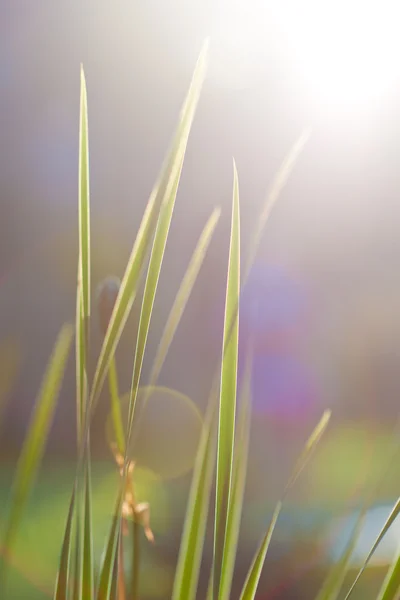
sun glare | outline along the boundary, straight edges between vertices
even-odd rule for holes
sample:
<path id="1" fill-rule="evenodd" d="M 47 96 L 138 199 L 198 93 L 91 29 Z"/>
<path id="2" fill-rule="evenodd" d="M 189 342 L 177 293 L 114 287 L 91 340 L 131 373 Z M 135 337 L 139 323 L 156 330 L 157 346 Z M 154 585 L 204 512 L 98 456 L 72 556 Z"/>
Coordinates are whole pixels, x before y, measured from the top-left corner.
<path id="1" fill-rule="evenodd" d="M 323 2 L 316 0 L 305 0 L 301 2 L 279 3 L 277 16 L 281 29 L 285 36 L 300 76 L 304 79 L 305 87 L 318 107 L 323 110 L 331 109 L 335 112 L 351 112 L 368 110 L 393 90 L 399 78 L 400 37 L 398 33 L 398 26 L 400 15 L 400 4 L 397 0 L 385 1 L 337 0 L 333 2 Z"/>
<path id="2" fill-rule="evenodd" d="M 215 47 L 214 61 L 215 77 L 221 85 L 246 85 L 249 78 L 257 77 L 257 71 L 268 69 L 275 60 L 274 71 L 280 70 L 282 77 L 286 77 L 288 69 L 293 70 L 313 110 L 341 115 L 345 113 L 351 116 L 360 112 L 368 112 L 393 90 L 399 80 L 400 36 L 398 32 L 400 19 L 400 2 L 395 0 L 338 0 L 329 2 L 325 0 L 278 0 L 269 3 L 264 0 L 247 3 L 235 2 L 216 16 L 211 38 Z"/>

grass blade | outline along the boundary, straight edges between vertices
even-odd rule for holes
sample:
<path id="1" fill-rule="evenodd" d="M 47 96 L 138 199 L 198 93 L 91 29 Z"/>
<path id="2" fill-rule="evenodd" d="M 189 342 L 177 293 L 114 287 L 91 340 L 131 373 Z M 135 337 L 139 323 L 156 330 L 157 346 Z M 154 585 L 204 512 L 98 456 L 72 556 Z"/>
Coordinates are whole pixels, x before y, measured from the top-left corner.
<path id="1" fill-rule="evenodd" d="M 275 526 L 277 521 L 282 507 L 282 503 L 278 502 L 268 529 L 262 541 L 251 566 L 245 583 L 239 600 L 254 600 L 265 560 Z"/>
<path id="2" fill-rule="evenodd" d="M 110 363 L 109 374 L 109 387 L 111 406 L 111 411 L 114 433 L 118 451 L 123 455 L 125 452 L 125 437 L 122 416 L 117 373 L 116 366 L 115 357 L 113 356 Z"/>
<path id="3" fill-rule="evenodd" d="M 285 488 L 282 500 L 278 502 L 268 529 L 262 541 L 251 566 L 241 595 L 240 600 L 254 600 L 263 567 L 273 532 L 283 504 L 283 500 L 294 484 L 308 461 L 326 429 L 331 415 L 331 411 L 325 411 L 322 417 L 308 439 L 300 456 L 296 463 L 291 475 Z"/>
<path id="4" fill-rule="evenodd" d="M 82 515 L 83 511 L 81 482 L 78 478 L 74 487 L 74 491 L 76 496 L 75 513 L 75 539 L 73 547 L 74 555 L 74 567 L 72 593 L 72 600 L 83 600 L 82 596 L 83 578 L 83 545 L 84 541 L 83 538 Z"/>
<path id="5" fill-rule="evenodd" d="M 93 562 L 93 546 L 92 523 L 92 510 L 91 487 L 91 472 L 89 447 L 85 467 L 84 498 L 83 547 L 82 591 L 81 596 L 82 600 L 92 600 L 94 596 L 94 577 L 93 573 L 94 569 Z"/>
<path id="6" fill-rule="evenodd" d="M 317 445 L 325 431 L 329 423 L 331 415 L 331 410 L 325 410 L 320 420 L 305 444 L 301 453 L 297 460 L 285 489 L 284 496 L 290 490 L 305 467 L 308 461 L 311 457 Z"/>
<path id="7" fill-rule="evenodd" d="M 237 378 L 238 346 L 239 327 L 238 322 L 238 310 L 240 279 L 240 228 L 239 193 L 237 171 L 234 163 L 234 173 L 231 232 L 227 284 L 224 326 L 224 335 L 222 356 L 218 430 L 217 459 L 216 495 L 216 506 L 214 540 L 214 560 L 213 575 L 214 585 L 218 590 L 220 575 L 219 571 L 222 560 L 226 528 L 226 509 L 229 503 L 231 486 L 235 427 Z M 233 322 L 232 329 L 229 325 Z"/>
<path id="8" fill-rule="evenodd" d="M 349 566 L 350 560 L 352 556 L 361 532 L 365 516 L 365 508 L 360 513 L 350 538 L 346 546 L 342 555 L 330 571 L 323 584 L 317 596 L 316 600 L 336 600 L 338 597 L 342 587 Z"/>
<path id="9" fill-rule="evenodd" d="M 174 141 L 160 178 L 151 195 L 125 272 L 102 347 L 94 376 L 91 394 L 91 407 L 96 404 L 112 357 L 114 353 L 130 311 L 135 296 L 149 246 L 156 227 L 161 208 L 171 194 L 175 184 L 178 172 L 180 172 L 191 127 L 205 74 L 207 51 L 208 43 L 203 48 L 197 64 L 188 94 L 182 110 L 180 119 Z"/>
<path id="10" fill-rule="evenodd" d="M 58 572 L 55 587 L 54 600 L 68 600 L 68 590 L 70 569 L 71 565 L 72 543 L 72 529 L 74 520 L 75 498 L 75 488 L 74 488 L 69 507 L 66 525 L 64 535 Z"/>
<path id="11" fill-rule="evenodd" d="M 400 552 L 398 552 L 395 559 L 386 576 L 378 596 L 377 600 L 395 600 L 399 597 L 400 591 Z"/>
<path id="12" fill-rule="evenodd" d="M 235 564 L 244 496 L 246 477 L 249 445 L 251 414 L 251 369 L 252 359 L 250 353 L 247 359 L 240 397 L 240 412 L 238 421 L 237 436 L 237 441 L 235 445 L 233 468 L 232 489 L 229 501 L 224 549 L 222 566 L 219 598 L 223 600 L 229 600 L 230 596 Z"/>
<path id="13" fill-rule="evenodd" d="M 220 209 L 215 209 L 208 220 L 202 232 L 193 254 L 186 272 L 180 286 L 167 320 L 157 351 L 151 371 L 147 388 L 148 392 L 146 393 L 141 401 L 140 409 L 143 410 L 145 406 L 152 389 L 156 384 L 174 336 L 191 293 L 210 243 L 213 234 L 220 216 Z M 142 413 L 139 412 L 136 429 L 138 429 Z M 137 399 L 133 396 L 133 405 Z M 134 394 L 138 393 L 134 390 Z"/>
<path id="14" fill-rule="evenodd" d="M 83 320 L 82 299 L 81 283 L 78 276 L 78 281 L 76 299 L 76 319 L 75 326 L 76 330 L 75 337 L 76 371 L 76 401 L 77 423 L 77 437 L 78 451 L 82 440 L 82 430 L 84 419 L 84 401 L 86 393 L 85 360 L 85 344 Z M 79 258 L 78 271 L 80 271 L 80 260 Z"/>
<path id="15" fill-rule="evenodd" d="M 118 559 L 118 551 L 119 539 L 121 528 L 121 513 L 124 485 L 125 487 L 125 479 L 123 479 L 116 503 L 115 512 L 107 541 L 105 555 L 99 578 L 99 585 L 97 593 L 97 600 L 109 600 L 114 589 L 113 584 L 114 583 L 113 579 L 116 568 L 115 563 Z"/>
<path id="16" fill-rule="evenodd" d="M 377 548 L 380 543 L 395 520 L 400 512 L 400 497 L 396 503 L 375 541 L 366 558 L 362 566 L 357 575 L 355 580 L 346 596 L 345 600 L 347 600 L 351 595 L 359 579 L 366 568 L 370 560 Z"/>
<path id="17" fill-rule="evenodd" d="M 183 531 L 174 581 L 172 600 L 194 600 L 197 596 L 197 589 L 206 529 L 215 464 L 216 430 L 216 398 L 212 397 L 209 403 L 196 458 L 186 512 Z"/>
<path id="18" fill-rule="evenodd" d="M 13 485 L 10 514 L 7 521 L 3 544 L 5 556 L 11 550 L 26 503 L 42 458 L 47 438 L 52 421 L 57 400 L 73 336 L 73 328 L 66 324 L 59 334 L 49 363 L 45 374 L 26 438 L 24 442 L 19 460 Z"/>
<path id="19" fill-rule="evenodd" d="M 82 65 L 81 67 L 80 119 L 79 150 L 79 263 L 80 267 L 79 272 L 79 277 L 81 285 L 82 301 L 82 308 L 83 320 L 87 324 L 90 317 L 90 215 L 89 192 L 89 163 L 88 140 L 87 96 L 85 77 Z"/>
<path id="20" fill-rule="evenodd" d="M 178 189 L 183 163 L 184 154 L 181 159 L 169 197 L 166 197 L 161 209 L 155 233 L 147 274 L 141 308 L 136 346 L 129 404 L 128 427 L 128 432 L 130 432 L 136 402 L 137 394 L 144 356 L 155 298 L 164 255 Z"/>

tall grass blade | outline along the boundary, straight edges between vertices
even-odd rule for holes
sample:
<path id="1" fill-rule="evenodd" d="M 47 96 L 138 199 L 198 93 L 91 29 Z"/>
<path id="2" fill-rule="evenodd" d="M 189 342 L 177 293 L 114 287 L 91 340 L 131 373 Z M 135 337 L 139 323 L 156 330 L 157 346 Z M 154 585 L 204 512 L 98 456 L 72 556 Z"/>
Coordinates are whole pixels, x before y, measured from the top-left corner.
<path id="1" fill-rule="evenodd" d="M 284 499 L 294 484 L 313 453 L 316 446 L 320 440 L 328 425 L 331 413 L 330 411 L 325 411 L 322 417 L 308 439 L 301 454 L 294 467 L 284 491 L 282 499 L 278 502 L 268 529 L 262 541 L 251 566 L 241 595 L 240 600 L 254 600 L 258 585 L 273 532 L 283 504 Z"/>
<path id="2" fill-rule="evenodd" d="M 237 378 L 238 346 L 239 325 L 238 320 L 238 309 L 240 282 L 240 224 L 238 179 L 236 167 L 234 162 L 233 200 L 232 205 L 232 218 L 226 295 L 223 348 L 222 355 L 218 429 L 216 491 L 216 507 L 214 537 L 214 564 L 213 569 L 214 589 L 219 589 L 220 569 L 222 565 L 222 559 L 226 529 L 226 510 L 228 506 L 231 489 L 233 454 L 235 429 Z M 230 332 L 230 323 L 234 323 Z"/>
<path id="3" fill-rule="evenodd" d="M 73 328 L 66 324 L 60 331 L 43 380 L 41 390 L 37 399 L 32 418 L 20 455 L 13 484 L 10 511 L 3 540 L 4 556 L 10 551 L 16 535 L 25 506 L 44 452 L 45 445 L 51 425 L 58 396 L 73 336 Z"/>
<path id="4" fill-rule="evenodd" d="M 80 119 L 79 152 L 79 260 L 80 264 L 79 277 L 81 284 L 83 321 L 87 324 L 90 317 L 90 215 L 89 192 L 89 162 L 88 139 L 87 97 L 85 77 L 82 65 L 81 68 Z"/>
<path id="5" fill-rule="evenodd" d="M 83 576 L 83 554 L 84 534 L 82 525 L 83 521 L 82 517 L 83 511 L 82 496 L 81 481 L 78 479 L 74 488 L 74 493 L 76 493 L 75 516 L 75 542 L 72 546 L 74 557 L 74 570 L 73 577 L 72 600 L 82 600 Z"/>
<path id="6" fill-rule="evenodd" d="M 135 354 L 131 387 L 131 391 L 129 404 L 128 427 L 128 432 L 130 431 L 135 407 L 140 377 L 154 303 L 163 260 L 173 212 L 180 179 L 184 155 L 182 154 L 181 160 L 168 198 L 166 197 L 161 209 L 157 223 L 147 274 L 141 308 Z"/>
<path id="7" fill-rule="evenodd" d="M 251 374 L 252 356 L 250 351 L 247 361 L 239 400 L 240 408 L 237 431 L 237 440 L 234 451 L 232 487 L 229 501 L 224 549 L 222 566 L 219 598 L 223 600 L 229 600 L 230 596 L 235 564 L 238 543 L 244 496 L 247 467 L 249 444 L 251 416 Z"/>
<path id="8" fill-rule="evenodd" d="M 366 568 L 371 558 L 375 552 L 378 546 L 397 517 L 400 512 L 400 497 L 396 503 L 391 512 L 370 550 L 349 591 L 346 596 L 345 600 L 347 600 L 351 595 L 362 574 Z"/>
<path id="9" fill-rule="evenodd" d="M 216 226 L 220 216 L 220 209 L 215 209 L 208 220 L 202 232 L 192 256 L 190 262 L 180 286 L 167 320 L 156 354 L 149 378 L 149 384 L 146 389 L 149 390 L 145 394 L 141 402 L 139 409 L 143 410 L 146 404 L 152 389 L 156 384 L 169 349 L 175 334 L 203 262 Z M 140 418 L 143 413 L 139 412 L 137 420 L 137 425 L 136 429 L 138 429 L 140 424 Z M 138 393 L 133 389 L 133 406 L 136 400 L 135 394 Z M 132 423 L 130 424 L 130 434 Z"/>
<path id="10" fill-rule="evenodd" d="M 113 578 L 116 567 L 114 562 L 118 560 L 119 537 L 121 530 L 121 523 L 122 505 L 126 481 L 126 469 L 121 479 L 120 488 L 116 502 L 113 519 L 105 548 L 105 554 L 99 578 L 99 584 L 97 592 L 97 600 L 110 600 L 110 596 L 113 591 Z"/>
<path id="11" fill-rule="evenodd" d="M 120 554 L 118 550 L 115 553 L 114 560 L 111 587 L 110 591 L 109 600 L 126 600 L 125 596 L 121 597 L 119 590 L 120 583 L 119 579 L 120 575 Z M 117 549 L 120 547 L 122 532 L 120 526 L 117 541 Z"/>
<path id="12" fill-rule="evenodd" d="M 84 497 L 84 515 L 83 530 L 84 534 L 83 541 L 83 559 L 82 582 L 82 591 L 81 596 L 82 600 L 92 600 L 94 596 L 94 581 L 93 548 L 92 519 L 91 476 L 90 455 L 88 447 L 87 460 L 85 466 Z"/>
<path id="13" fill-rule="evenodd" d="M 85 372 L 85 344 L 82 299 L 82 287 L 79 276 L 78 277 L 77 291 L 76 298 L 75 346 L 76 364 L 76 395 L 77 429 L 77 437 L 78 451 L 82 440 L 82 430 L 84 419 L 85 399 L 87 388 L 86 389 L 87 384 Z M 79 258 L 78 271 L 81 271 L 80 260 Z"/>
<path id="14" fill-rule="evenodd" d="M 71 563 L 72 545 L 72 531 L 74 520 L 75 498 L 75 488 L 74 488 L 69 507 L 67 519 L 62 546 L 58 572 L 55 587 L 54 600 L 68 600 L 69 580 Z"/>
<path id="15" fill-rule="evenodd" d="M 215 464 L 216 436 L 216 398 L 211 397 L 204 423 L 194 468 L 181 541 L 173 588 L 172 600 L 194 600 L 197 596 L 197 589 L 206 529 Z"/>
<path id="16" fill-rule="evenodd" d="M 339 595 L 346 575 L 348 570 L 349 564 L 360 535 L 365 519 L 365 508 L 360 513 L 349 540 L 341 556 L 328 574 L 315 600 L 337 600 Z"/>
<path id="17" fill-rule="evenodd" d="M 140 277 L 161 209 L 173 191 L 177 176 L 180 172 L 191 127 L 205 74 L 208 44 L 205 44 L 199 58 L 188 94 L 182 110 L 176 134 L 168 157 L 166 161 L 159 180 L 152 193 L 142 220 L 122 282 L 105 337 L 95 372 L 91 393 L 91 407 L 96 404 L 108 369 L 111 358 L 113 356 L 136 294 Z"/>

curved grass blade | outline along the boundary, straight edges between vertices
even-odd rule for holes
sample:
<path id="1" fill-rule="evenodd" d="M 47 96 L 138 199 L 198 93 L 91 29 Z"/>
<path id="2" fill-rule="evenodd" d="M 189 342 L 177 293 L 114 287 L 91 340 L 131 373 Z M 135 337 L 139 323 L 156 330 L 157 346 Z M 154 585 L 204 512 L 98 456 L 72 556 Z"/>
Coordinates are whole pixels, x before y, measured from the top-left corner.
<path id="1" fill-rule="evenodd" d="M 315 600 L 336 600 L 339 595 L 346 575 L 348 570 L 349 564 L 360 535 L 364 523 L 366 510 L 364 508 L 359 515 L 350 538 L 346 546 L 342 555 L 330 571 L 323 584 Z"/>
<path id="2" fill-rule="evenodd" d="M 398 552 L 396 557 L 387 574 L 380 590 L 377 600 L 397 600 L 400 594 L 400 552 Z"/>
<path id="3" fill-rule="evenodd" d="M 134 300 L 147 253 L 157 224 L 161 208 L 171 195 L 176 181 L 177 175 L 181 170 L 190 131 L 205 74 L 208 44 L 205 44 L 200 55 L 186 99 L 183 107 L 174 141 L 158 182 L 151 195 L 125 272 L 105 337 L 94 376 L 90 403 L 93 408 L 98 399 L 111 359 L 114 353 Z"/>
<path id="4" fill-rule="evenodd" d="M 18 463 L 12 491 L 10 514 L 6 523 L 6 528 L 3 540 L 4 556 L 11 550 L 29 494 L 34 483 L 35 477 L 41 461 L 52 420 L 73 336 L 73 327 L 65 325 L 59 334 L 44 377 L 27 435 L 24 442 Z"/>
<path id="5" fill-rule="evenodd" d="M 110 600 L 110 598 L 113 593 L 114 588 L 113 584 L 115 583 L 113 580 L 115 572 L 119 573 L 115 563 L 118 559 L 118 554 L 119 538 L 121 530 L 121 513 L 123 496 L 123 492 L 125 484 L 125 477 L 123 477 L 123 481 L 121 483 L 121 488 L 119 492 L 115 507 L 115 512 L 107 541 L 105 555 L 99 578 L 99 585 L 97 593 L 97 600 Z"/>
<path id="6" fill-rule="evenodd" d="M 215 464 L 216 432 L 216 398 L 211 398 L 207 411 L 195 463 L 184 523 L 183 531 L 174 581 L 172 600 L 194 600 L 197 596 L 197 589 L 206 529 Z"/>
<path id="7" fill-rule="evenodd" d="M 301 453 L 295 464 L 288 482 L 285 488 L 284 495 L 285 496 L 295 483 L 311 457 L 318 443 L 325 431 L 329 423 L 331 415 L 331 410 L 325 410 L 320 420 L 305 444 Z"/>
<path id="8" fill-rule="evenodd" d="M 370 560 L 377 548 L 380 543 L 395 520 L 400 512 L 400 497 L 396 503 L 375 541 L 366 558 L 362 566 L 357 575 L 355 580 L 346 596 L 345 600 L 347 600 L 351 595 L 357 583 L 367 566 Z"/>
<path id="9" fill-rule="evenodd" d="M 54 600 L 68 600 L 69 578 L 71 562 L 72 546 L 72 530 L 74 519 L 76 488 L 74 487 L 70 502 L 67 519 L 64 535 L 58 572 L 55 587 Z"/>
<path id="10" fill-rule="evenodd" d="M 238 346 L 239 325 L 238 320 L 238 309 L 240 282 L 240 223 L 238 178 L 235 162 L 234 164 L 233 198 L 232 205 L 232 217 L 229 256 L 224 325 L 224 335 L 222 357 L 219 408 L 217 456 L 216 495 L 216 512 L 215 516 L 213 573 L 214 589 L 219 589 L 220 569 L 222 565 L 222 560 L 226 530 L 226 510 L 228 506 L 231 489 L 236 409 Z M 230 333 L 230 322 L 234 323 Z"/>
<path id="11" fill-rule="evenodd" d="M 229 600 L 230 596 L 235 564 L 244 496 L 247 467 L 249 445 L 251 414 L 251 371 L 252 359 L 250 351 L 246 364 L 242 387 L 239 400 L 240 410 L 237 432 L 237 440 L 234 451 L 233 468 L 232 488 L 229 500 L 226 531 L 221 576 L 219 598 L 223 600 Z"/>
<path id="12" fill-rule="evenodd" d="M 278 502 L 275 509 L 268 529 L 262 541 L 251 566 L 239 600 L 254 600 L 265 560 L 275 526 L 279 516 L 282 506 L 282 502 Z"/>
<path id="13" fill-rule="evenodd" d="M 140 408 L 143 410 L 145 406 L 152 388 L 155 386 L 164 363 L 170 346 L 195 283 L 216 226 L 220 216 L 220 209 L 215 209 L 208 220 L 202 232 L 193 254 L 186 272 L 180 286 L 167 320 L 157 351 L 151 371 L 147 388 L 148 391 L 142 400 Z M 129 437 L 130 437 L 132 426 L 133 413 L 135 406 L 137 392 L 135 387 L 132 398 L 133 404 L 129 429 Z M 138 413 L 138 421 L 136 429 L 138 429 L 140 420 L 143 413 Z"/>
<path id="14" fill-rule="evenodd" d="M 308 439 L 300 456 L 296 463 L 288 482 L 285 488 L 282 500 L 278 502 L 268 529 L 262 541 L 251 566 L 241 595 L 240 600 L 254 600 L 266 556 L 274 529 L 282 507 L 284 498 L 296 481 L 299 475 L 307 463 L 327 426 L 331 415 L 331 411 L 325 411 L 322 417 Z"/>
<path id="15" fill-rule="evenodd" d="M 141 308 L 138 330 L 129 404 L 128 431 L 130 431 L 135 407 L 140 377 L 154 303 L 162 264 L 177 194 L 183 163 L 183 154 L 169 197 L 166 197 L 161 209 L 156 228 L 147 274 Z"/>

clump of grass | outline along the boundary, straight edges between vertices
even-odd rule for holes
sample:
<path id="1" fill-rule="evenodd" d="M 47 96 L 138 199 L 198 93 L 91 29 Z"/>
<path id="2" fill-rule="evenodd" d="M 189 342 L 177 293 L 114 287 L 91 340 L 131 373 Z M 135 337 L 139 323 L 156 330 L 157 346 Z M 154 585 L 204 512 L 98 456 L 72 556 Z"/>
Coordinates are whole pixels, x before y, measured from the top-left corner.
<path id="1" fill-rule="evenodd" d="M 135 502 L 135 470 L 128 451 L 132 437 L 134 423 L 140 420 L 137 402 L 143 361 L 156 293 L 190 132 L 206 71 L 208 42 L 201 52 L 181 113 L 174 139 L 158 180 L 149 199 L 121 284 L 116 287 L 110 313 L 104 321 L 104 340 L 93 376 L 89 372 L 91 300 L 90 251 L 89 141 L 86 81 L 81 69 L 79 194 L 79 251 L 75 330 L 77 435 L 78 455 L 75 480 L 71 494 L 54 593 L 55 600 L 138 600 L 140 585 L 140 538 L 142 528 L 151 542 L 149 505 Z M 239 177 L 234 163 L 230 245 L 221 358 L 211 390 L 193 473 L 172 594 L 173 600 L 190 600 L 196 598 L 212 489 L 215 480 L 215 499 L 213 559 L 208 588 L 208 599 L 229 600 L 236 558 L 246 476 L 251 414 L 250 383 L 252 353 L 250 345 L 242 388 L 237 395 L 237 377 L 240 291 L 241 287 Z M 3 557 L 11 550 L 31 488 L 42 457 L 73 334 L 71 326 L 65 325 L 61 331 L 48 367 L 16 472 L 10 513 L 3 538 Z M 98 578 L 94 569 L 90 440 L 91 422 L 101 390 L 107 377 L 109 382 L 112 421 L 116 443 L 114 452 L 121 477 Z M 151 390 L 155 385 L 218 222 L 220 212 L 217 207 L 209 217 L 193 253 L 162 334 L 147 389 Z M 249 568 L 240 596 L 241 600 L 254 600 L 272 535 L 286 497 L 309 459 L 328 425 L 330 414 L 328 410 L 323 415 L 301 452 Z M 122 419 L 115 356 L 115 352 L 143 276 L 145 280 L 136 345 L 133 351 L 133 368 L 126 428 Z M 260 216 L 242 279 L 242 286 L 249 273 L 268 217 L 309 135 L 307 130 L 294 145 L 274 180 Z M 347 547 L 321 588 L 316 600 L 333 600 L 338 597 L 362 523 L 362 515 Z M 400 592 L 400 558 L 397 557 L 380 591 L 379 600 L 395 600 Z M 129 584 L 125 581 L 123 537 L 129 535 L 134 549 Z M 400 510 L 398 501 L 347 596 L 351 593 L 368 561 Z M 3 586 L 6 570 L 4 560 L 1 581 Z M 128 516 L 133 520 L 132 528 L 128 528 Z M 148 399 L 145 393 L 140 410 Z"/>

